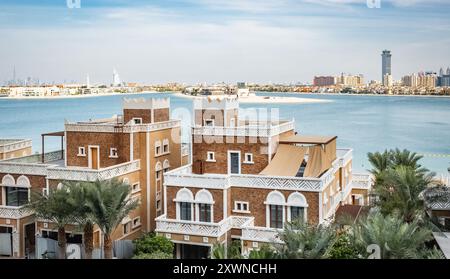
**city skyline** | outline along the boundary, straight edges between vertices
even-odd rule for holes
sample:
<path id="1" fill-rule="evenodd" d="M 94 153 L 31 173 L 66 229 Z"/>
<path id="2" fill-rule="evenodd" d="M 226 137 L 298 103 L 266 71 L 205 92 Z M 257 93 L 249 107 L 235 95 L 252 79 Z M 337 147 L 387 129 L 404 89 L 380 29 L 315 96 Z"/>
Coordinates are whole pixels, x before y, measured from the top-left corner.
<path id="1" fill-rule="evenodd" d="M 396 81 L 408 73 L 432 70 L 437 72 L 441 66 L 450 64 L 450 55 L 447 50 L 450 46 L 450 39 L 442 34 L 450 30 L 450 21 L 447 17 L 450 5 L 447 1 L 397 0 L 381 0 L 381 8 L 368 8 L 365 0 L 245 1 L 214 1 L 204 0 L 154 1 L 150 4 L 135 0 L 132 4 L 125 1 L 81 1 L 81 8 L 68 9 L 65 0 L 45 1 L 37 5 L 30 1 L 15 2 L 7 0 L 2 2 L 0 35 L 10 43 L 0 46 L 0 84 L 12 79 L 14 67 L 18 78 L 37 77 L 42 81 L 54 81 L 73 80 L 84 82 L 88 73 L 92 84 L 111 82 L 111 69 L 116 68 L 124 81 L 148 83 L 181 82 L 188 83 L 245 81 L 263 83 L 311 82 L 314 76 L 344 72 L 364 75 L 366 80 L 379 80 L 381 64 L 380 52 L 386 48 L 392 51 L 393 76 Z"/>

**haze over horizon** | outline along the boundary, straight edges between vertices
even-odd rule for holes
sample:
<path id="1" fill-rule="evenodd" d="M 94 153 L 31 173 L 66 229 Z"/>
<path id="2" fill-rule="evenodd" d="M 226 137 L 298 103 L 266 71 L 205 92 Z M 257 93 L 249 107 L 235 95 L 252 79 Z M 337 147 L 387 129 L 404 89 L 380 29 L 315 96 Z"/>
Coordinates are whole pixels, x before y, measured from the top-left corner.
<path id="1" fill-rule="evenodd" d="M 96 0 L 81 0 L 81 8 L 68 8 L 66 0 L 21 1 L 0 0 L 0 36 L 3 42 L 0 46 L 0 85 L 12 78 L 15 66 L 18 78 L 35 77 L 48 82 L 76 81 L 84 82 L 88 73 L 92 84 L 111 83 L 113 67 L 117 69 L 123 81 L 149 83 L 182 82 L 186 83 L 213 82 L 233 82 L 241 81 L 265 83 L 311 82 L 314 75 L 335 75 L 341 72 L 364 75 L 366 81 L 381 79 L 381 53 L 385 48 L 392 51 L 393 77 L 397 80 L 404 75 L 420 71 L 439 71 L 440 67 L 450 67 L 450 1 L 440 0 L 381 0 L 381 8 L 368 8 L 366 0 L 161 0 L 154 1 Z"/>

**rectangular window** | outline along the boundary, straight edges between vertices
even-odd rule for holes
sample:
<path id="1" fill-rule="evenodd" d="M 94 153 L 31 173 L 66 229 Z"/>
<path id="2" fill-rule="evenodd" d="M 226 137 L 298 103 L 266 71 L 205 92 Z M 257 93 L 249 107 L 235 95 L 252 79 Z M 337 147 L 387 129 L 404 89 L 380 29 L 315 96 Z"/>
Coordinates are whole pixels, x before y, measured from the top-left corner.
<path id="1" fill-rule="evenodd" d="M 142 124 L 142 118 L 133 118 L 132 120 L 134 124 Z"/>
<path id="2" fill-rule="evenodd" d="M 86 152 L 85 147 L 78 147 L 78 155 L 76 156 L 86 156 Z"/>
<path id="3" fill-rule="evenodd" d="M 135 228 L 140 226 L 141 224 L 141 222 L 140 217 L 137 217 L 133 219 L 133 223 L 132 227 Z"/>
<path id="4" fill-rule="evenodd" d="M 123 233 L 124 235 L 129 233 L 131 228 L 131 222 L 129 222 L 123 225 Z"/>
<path id="5" fill-rule="evenodd" d="M 234 212 L 249 213 L 249 203 L 247 202 L 239 201 L 235 201 L 234 206 Z"/>
<path id="6" fill-rule="evenodd" d="M 245 153 L 245 158 L 244 156 L 245 160 L 244 163 L 249 164 L 251 164 L 255 163 L 253 161 L 253 154 L 251 153 Z"/>
<path id="7" fill-rule="evenodd" d="M 290 208 L 291 212 L 291 222 L 294 221 L 296 221 L 302 223 L 304 222 L 304 208 L 302 207 L 297 207 L 293 206 Z"/>
<path id="8" fill-rule="evenodd" d="M 164 144 L 163 147 L 163 151 L 164 153 L 168 153 L 169 151 L 169 144 Z"/>
<path id="9" fill-rule="evenodd" d="M 270 226 L 271 228 L 275 228 L 282 229 L 283 227 L 283 206 L 281 205 L 270 205 Z"/>
<path id="10" fill-rule="evenodd" d="M 132 192 L 137 192 L 141 190 L 140 187 L 140 183 L 134 183 L 132 186 Z"/>
<path id="11" fill-rule="evenodd" d="M 234 174 L 240 174 L 241 169 L 240 160 L 240 153 L 236 152 L 229 152 L 229 157 L 228 161 L 229 165 L 229 173 Z"/>
<path id="12" fill-rule="evenodd" d="M 161 177 L 161 171 L 156 171 L 156 178 L 158 181 Z"/>
<path id="13" fill-rule="evenodd" d="M 207 160 L 205 161 L 211 162 L 215 162 L 215 153 L 213 152 L 207 152 Z"/>
<path id="14" fill-rule="evenodd" d="M 214 126 L 214 120 L 210 119 L 205 119 L 204 122 L 204 126 L 211 126 L 209 127 Z"/>
<path id="15" fill-rule="evenodd" d="M 28 188 L 10 187 L 4 187 L 6 192 L 6 205 L 9 206 L 22 206 L 27 204 L 28 202 Z"/>
<path id="16" fill-rule="evenodd" d="M 156 202 L 156 208 L 157 210 L 161 210 L 161 202 L 162 201 L 158 200 Z"/>
<path id="17" fill-rule="evenodd" d="M 190 221 L 192 220 L 191 203 L 183 202 L 181 202 L 180 205 L 180 219 L 183 220 Z"/>
<path id="18" fill-rule="evenodd" d="M 202 222 L 211 222 L 211 205 L 209 204 L 199 204 L 199 221 Z"/>
<path id="19" fill-rule="evenodd" d="M 160 155 L 161 153 L 161 147 L 160 146 L 156 146 L 155 151 L 155 155 Z"/>
<path id="20" fill-rule="evenodd" d="M 118 153 L 117 148 L 110 148 L 110 153 L 109 157 L 112 158 L 118 158 Z"/>

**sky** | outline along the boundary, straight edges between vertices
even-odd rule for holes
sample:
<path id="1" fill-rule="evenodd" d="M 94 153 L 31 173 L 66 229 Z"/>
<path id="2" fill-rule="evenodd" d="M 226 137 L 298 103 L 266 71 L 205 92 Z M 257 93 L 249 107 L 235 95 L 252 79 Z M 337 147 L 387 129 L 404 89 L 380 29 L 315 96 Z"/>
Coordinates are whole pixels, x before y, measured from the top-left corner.
<path id="1" fill-rule="evenodd" d="M 113 68 L 117 69 L 122 81 L 148 83 L 180 82 L 189 84 L 223 82 L 232 83 L 240 81 L 263 83 L 311 82 L 315 75 L 336 75 L 342 73 L 363 74 L 366 80 L 381 80 L 381 53 L 385 48 L 392 51 L 392 65 L 394 79 L 399 79 L 404 75 L 420 71 L 437 70 L 450 66 L 450 1 L 446 0 L 154 0 L 39 0 L 0 0 L 0 84 L 12 78 L 14 66 L 18 78 L 34 77 L 46 82 L 85 81 L 88 74 L 92 83 L 111 83 Z"/>

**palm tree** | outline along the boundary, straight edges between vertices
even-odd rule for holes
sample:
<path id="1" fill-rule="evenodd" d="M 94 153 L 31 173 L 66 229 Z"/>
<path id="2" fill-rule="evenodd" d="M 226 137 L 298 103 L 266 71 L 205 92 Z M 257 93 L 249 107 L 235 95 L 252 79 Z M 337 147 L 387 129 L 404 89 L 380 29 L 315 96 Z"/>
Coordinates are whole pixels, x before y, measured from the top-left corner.
<path id="1" fill-rule="evenodd" d="M 386 150 L 382 153 L 378 152 L 373 153 L 369 152 L 368 155 L 368 159 L 371 164 L 373 168 L 370 172 L 376 177 L 390 167 L 391 161 L 391 153 Z"/>
<path id="2" fill-rule="evenodd" d="M 405 149 L 401 151 L 400 149 L 396 148 L 395 150 L 391 150 L 391 158 L 393 167 L 398 166 L 406 166 L 410 167 L 415 170 L 419 174 L 424 174 L 429 171 L 427 170 L 429 169 L 423 168 L 418 162 L 424 157 L 416 153 Z"/>
<path id="3" fill-rule="evenodd" d="M 131 190 L 128 184 L 123 183 L 116 179 L 104 181 L 96 180 L 92 185 L 88 194 L 87 205 L 91 212 L 94 223 L 98 225 L 104 236 L 104 255 L 106 259 L 112 259 L 112 242 L 111 235 L 123 219 L 125 217 L 133 210 L 137 207 L 139 201 L 129 198 Z"/>
<path id="4" fill-rule="evenodd" d="M 279 238 L 285 243 L 278 245 L 274 244 L 278 251 L 277 252 L 280 258 L 287 259 L 315 259 L 326 258 L 328 252 L 335 237 L 335 232 L 330 227 L 318 226 L 314 226 L 306 224 L 295 223 L 288 223 L 285 227 L 284 231 L 279 234 Z"/>
<path id="5" fill-rule="evenodd" d="M 374 188 L 374 191 L 379 198 L 379 205 L 382 213 L 389 214 L 394 211 L 398 211 L 398 212 L 406 222 L 411 222 L 414 218 L 423 208 L 423 202 L 420 195 L 427 187 L 433 183 L 433 174 L 418 175 L 415 169 L 401 165 L 393 169 L 386 170 L 382 183 L 376 184 Z"/>
<path id="6" fill-rule="evenodd" d="M 425 249 L 425 243 L 433 238 L 430 229 L 419 227 L 419 220 L 415 218 L 412 222 L 407 223 L 397 216 L 393 215 L 384 216 L 379 212 L 372 212 L 364 219 L 360 219 L 358 223 L 349 231 L 352 239 L 363 254 L 367 256 L 367 248 L 371 245 L 377 245 L 380 250 L 380 255 L 382 259 L 406 259 L 421 258 Z"/>
<path id="7" fill-rule="evenodd" d="M 77 222 L 83 229 L 83 235 L 84 253 L 86 259 L 92 259 L 93 245 L 94 223 L 92 215 L 90 209 L 87 204 L 89 189 L 93 186 L 89 183 L 85 182 L 63 182 L 63 186 L 64 185 L 70 190 L 70 194 L 68 202 L 71 207 L 75 209 L 75 214 Z"/>
<path id="8" fill-rule="evenodd" d="M 66 249 L 67 241 L 65 227 L 67 225 L 75 222 L 75 209 L 67 202 L 70 198 L 70 192 L 67 187 L 62 187 L 64 188 L 51 190 L 48 195 L 42 195 L 39 193 L 33 193 L 31 200 L 27 207 L 34 211 L 37 217 L 55 224 L 58 231 L 58 258 L 62 259 L 66 259 Z"/>

